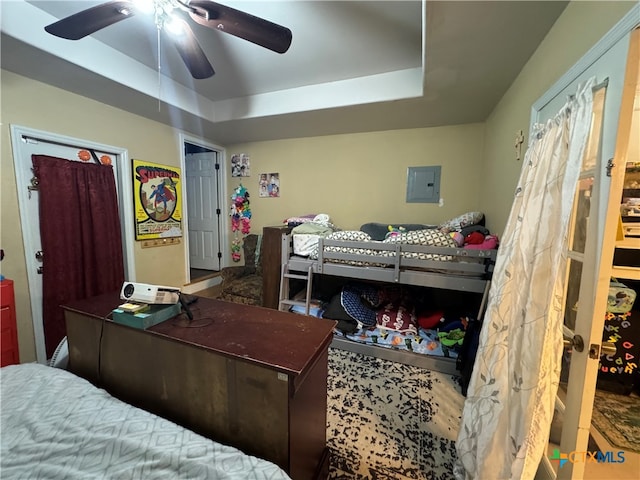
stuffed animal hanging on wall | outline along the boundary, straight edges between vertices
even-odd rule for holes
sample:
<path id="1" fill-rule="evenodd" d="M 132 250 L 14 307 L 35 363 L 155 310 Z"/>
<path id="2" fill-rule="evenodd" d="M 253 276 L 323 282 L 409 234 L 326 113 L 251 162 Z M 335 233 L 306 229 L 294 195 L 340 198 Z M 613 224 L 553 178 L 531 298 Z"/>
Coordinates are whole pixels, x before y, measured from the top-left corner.
<path id="1" fill-rule="evenodd" d="M 250 230 L 251 208 L 250 210 L 249 194 L 246 188 L 241 183 L 234 191 L 231 197 L 232 201 L 230 214 L 231 218 L 231 228 L 234 233 L 234 238 L 232 242 L 231 251 L 232 260 L 236 262 L 240 261 L 241 257 L 240 251 L 242 242 L 241 238 L 249 234 Z"/>

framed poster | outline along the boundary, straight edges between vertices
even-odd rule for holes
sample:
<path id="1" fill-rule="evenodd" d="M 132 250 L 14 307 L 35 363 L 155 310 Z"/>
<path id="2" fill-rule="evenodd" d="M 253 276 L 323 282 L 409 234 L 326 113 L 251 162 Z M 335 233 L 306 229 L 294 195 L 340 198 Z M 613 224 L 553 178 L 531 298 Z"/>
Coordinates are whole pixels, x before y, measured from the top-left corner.
<path id="1" fill-rule="evenodd" d="M 279 173 L 261 173 L 259 180 L 259 197 L 280 197 L 280 184 Z"/>
<path id="2" fill-rule="evenodd" d="M 135 212 L 135 230 L 136 240 L 141 240 L 176 237 L 182 237 L 181 218 L 180 183 L 181 179 L 180 168 L 161 165 L 141 160 L 133 159 L 134 206 Z"/>
<path id="3" fill-rule="evenodd" d="M 243 153 L 241 154 L 236 154 L 232 155 L 231 160 L 231 165 L 232 177 L 250 177 L 250 158 L 248 154 Z"/>

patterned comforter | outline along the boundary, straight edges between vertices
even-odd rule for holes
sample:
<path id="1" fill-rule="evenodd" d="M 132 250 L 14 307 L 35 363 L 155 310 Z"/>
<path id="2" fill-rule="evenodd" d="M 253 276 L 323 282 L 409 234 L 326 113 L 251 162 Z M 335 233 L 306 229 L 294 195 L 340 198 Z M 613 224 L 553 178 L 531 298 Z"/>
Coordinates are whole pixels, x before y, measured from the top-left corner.
<path id="1" fill-rule="evenodd" d="M 336 253 L 369 257 L 396 257 L 396 245 L 455 248 L 457 246 L 451 235 L 434 228 L 400 233 L 389 237 L 383 241 L 374 241 L 367 233 L 360 231 L 341 231 L 333 233 L 323 238 L 330 241 L 334 240 L 340 242 L 338 245 L 327 242 L 323 247 L 323 254 Z M 402 247 L 400 254 L 403 259 L 450 261 L 458 260 L 455 256 L 424 251 L 413 251 Z M 358 266 L 388 266 L 389 262 L 379 263 L 368 260 L 361 261 L 354 259 L 344 260 L 329 258 L 328 262 L 339 263 L 345 263 Z M 319 259 L 319 243 L 314 246 L 310 251 L 309 259 Z"/>
<path id="2" fill-rule="evenodd" d="M 3 479 L 20 478 L 33 480 L 58 478 L 73 479 L 107 478 L 128 479 L 289 479 L 280 468 L 269 462 L 245 454 L 234 448 L 211 441 L 164 419 L 120 401 L 82 379 L 66 371 L 37 364 L 23 364 L 0 368 L 1 405 L 0 467 Z"/>

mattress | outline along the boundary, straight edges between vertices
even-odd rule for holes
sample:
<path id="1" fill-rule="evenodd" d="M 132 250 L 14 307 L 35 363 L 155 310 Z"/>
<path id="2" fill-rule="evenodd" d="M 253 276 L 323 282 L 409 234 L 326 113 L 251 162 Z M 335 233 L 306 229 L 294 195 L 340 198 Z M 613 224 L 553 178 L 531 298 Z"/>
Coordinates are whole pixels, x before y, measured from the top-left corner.
<path id="1" fill-rule="evenodd" d="M 289 479 L 285 472 L 270 462 L 246 455 L 237 449 L 217 443 L 155 415 L 122 402 L 84 380 L 66 371 L 38 364 L 23 364 L 0 368 L 1 402 L 0 466 L 2 478 L 47 479 L 59 478 L 72 479 L 109 478 L 126 479 Z"/>
<path id="2" fill-rule="evenodd" d="M 456 347 L 448 347 L 443 344 L 436 330 L 425 329 L 419 328 L 416 334 L 407 334 L 384 329 L 378 328 L 363 329 L 356 333 L 352 334 L 347 334 L 336 332 L 335 335 L 341 336 L 356 342 L 371 345 L 375 345 L 386 348 L 398 350 L 403 350 L 415 353 L 433 356 L 451 358 L 457 358 L 458 354 Z"/>

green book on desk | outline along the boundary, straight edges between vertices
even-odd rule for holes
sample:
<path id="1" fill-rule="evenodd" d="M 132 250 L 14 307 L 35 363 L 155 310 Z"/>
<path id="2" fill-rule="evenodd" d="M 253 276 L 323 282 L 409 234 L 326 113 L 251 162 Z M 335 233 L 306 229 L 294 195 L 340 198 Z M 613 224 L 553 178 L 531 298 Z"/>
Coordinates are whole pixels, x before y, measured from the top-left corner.
<path id="1" fill-rule="evenodd" d="M 180 314 L 181 310 L 180 304 L 174 304 L 170 305 L 149 305 L 149 308 L 141 312 L 134 313 L 130 313 L 118 308 L 113 310 L 113 321 L 117 323 L 140 329 L 145 329 L 174 317 Z"/>

